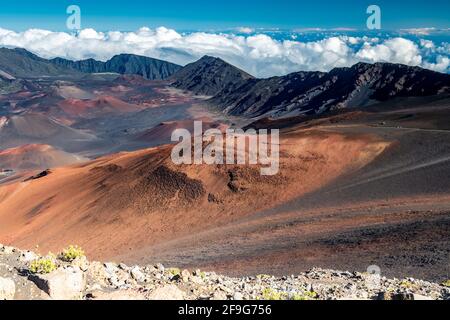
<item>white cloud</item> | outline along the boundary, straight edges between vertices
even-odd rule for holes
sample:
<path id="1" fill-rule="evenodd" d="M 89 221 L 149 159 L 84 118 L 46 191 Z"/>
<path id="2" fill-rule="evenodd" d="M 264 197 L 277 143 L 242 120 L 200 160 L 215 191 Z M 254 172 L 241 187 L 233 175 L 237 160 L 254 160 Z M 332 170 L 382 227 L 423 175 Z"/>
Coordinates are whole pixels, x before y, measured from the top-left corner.
<path id="1" fill-rule="evenodd" d="M 87 29 L 81 30 L 81 31 L 78 36 L 79 39 L 92 39 L 101 40 L 105 38 L 105 37 L 104 33 L 100 32 L 97 32 L 96 30 L 89 28 Z"/>
<path id="2" fill-rule="evenodd" d="M 245 34 L 249 34 L 254 33 L 255 30 L 253 28 L 247 27 L 238 27 L 236 30 L 237 32 Z"/>
<path id="3" fill-rule="evenodd" d="M 389 39 L 380 44 L 373 45 L 366 42 L 360 50 L 356 53 L 356 57 L 362 61 L 377 62 L 386 62 L 399 63 L 416 66 L 421 65 L 422 59 L 418 46 L 410 40 L 402 38 L 392 38 L 394 39 Z"/>
<path id="4" fill-rule="evenodd" d="M 417 35 L 428 35 L 436 31 L 437 31 L 437 29 L 433 27 L 426 27 L 424 28 L 417 28 L 401 29 L 400 31 L 405 33 Z"/>
<path id="5" fill-rule="evenodd" d="M 24 32 L 16 32 L 0 28 L 0 46 L 23 47 L 45 58 L 62 57 L 75 60 L 93 58 L 104 61 L 119 53 L 132 53 L 162 59 L 183 65 L 194 61 L 206 54 L 220 57 L 258 77 L 266 77 L 304 70 L 313 70 L 328 71 L 335 67 L 349 66 L 359 61 L 370 62 L 380 61 L 416 65 L 443 72 L 449 72 L 450 45 L 446 42 L 439 45 L 429 40 L 423 40 L 416 42 L 402 38 L 383 39 L 367 37 L 331 36 L 315 41 L 303 42 L 294 37 L 289 40 L 277 40 L 266 34 L 247 35 L 219 34 L 199 32 L 183 35 L 174 30 L 163 27 L 155 29 L 144 27 L 134 32 L 121 32 L 117 31 L 99 32 L 93 29 L 84 29 L 76 36 L 66 33 L 35 29 L 31 29 Z M 250 32 L 249 28 L 240 30 Z"/>
<path id="6" fill-rule="evenodd" d="M 448 72 L 450 65 L 450 61 L 449 57 L 440 55 L 438 55 L 436 59 L 436 63 L 425 62 L 423 66 L 426 68 L 436 71 L 440 71 L 441 72 L 447 70 Z"/>
<path id="7" fill-rule="evenodd" d="M 430 40 L 421 39 L 420 42 L 419 42 L 422 47 L 428 49 L 434 49 L 435 47 L 434 43 Z"/>
<path id="8" fill-rule="evenodd" d="M 324 31 L 327 29 L 317 28 L 297 28 L 292 31 L 300 33 L 303 32 L 319 32 Z"/>

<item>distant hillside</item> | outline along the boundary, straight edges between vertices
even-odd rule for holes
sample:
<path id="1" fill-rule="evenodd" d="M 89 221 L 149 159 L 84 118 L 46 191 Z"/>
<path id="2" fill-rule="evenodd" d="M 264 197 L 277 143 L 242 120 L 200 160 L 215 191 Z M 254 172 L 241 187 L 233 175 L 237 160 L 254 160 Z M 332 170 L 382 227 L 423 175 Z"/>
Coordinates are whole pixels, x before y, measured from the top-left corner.
<path id="1" fill-rule="evenodd" d="M 252 79 L 238 83 L 217 93 L 211 101 L 215 105 L 232 115 L 258 116 L 267 114 L 275 117 L 285 115 L 296 115 L 304 113 L 315 114 L 342 108 L 363 107 L 379 101 L 384 101 L 398 97 L 409 97 L 428 96 L 450 93 L 450 75 L 435 72 L 417 67 L 413 67 L 399 64 L 379 63 L 373 64 L 359 63 L 349 68 L 335 68 L 328 73 L 318 72 L 300 72 L 281 77 L 275 77 L 267 79 Z"/>
<path id="2" fill-rule="evenodd" d="M 172 85 L 177 88 L 191 91 L 196 94 L 212 96 L 235 85 L 240 84 L 249 79 L 253 79 L 253 77 L 245 72 L 218 58 L 207 56 L 205 56 L 197 61 L 186 66 L 171 77 L 173 83 Z"/>
<path id="3" fill-rule="evenodd" d="M 0 48 L 0 69 L 3 75 L 3 78 L 12 76 L 16 78 L 32 78 L 50 76 L 75 75 L 80 73 L 73 69 L 51 63 L 50 61 L 39 57 L 24 49 L 18 48 L 12 49 L 4 48 Z"/>
<path id="4" fill-rule="evenodd" d="M 43 170 L 56 167 L 63 166 L 83 161 L 87 161 L 87 159 L 80 156 L 77 156 L 63 151 L 48 145 L 35 144 L 31 144 L 4 150 L 0 150 L 0 168 L 4 169 L 25 170 Z"/>
<path id="5" fill-rule="evenodd" d="M 41 114 L 26 113 L 20 115 L 6 116 L 0 117 L 0 149 L 6 149 L 15 147 L 26 144 L 47 144 L 69 152 L 77 152 L 87 146 L 91 143 L 95 143 L 97 140 L 96 136 L 86 132 L 69 127 Z"/>
<path id="6" fill-rule="evenodd" d="M 38 86 L 31 81 L 30 81 L 23 79 L 17 79 L 13 76 L 7 73 L 0 69 L 0 94 L 7 94 L 17 92 L 21 90 L 35 90 Z"/>
<path id="7" fill-rule="evenodd" d="M 168 62 L 152 58 L 130 54 L 115 55 L 112 59 L 105 62 L 103 62 L 92 59 L 77 61 L 73 61 L 61 58 L 56 58 L 49 61 L 55 65 L 75 70 L 86 73 L 97 73 L 112 72 L 122 74 L 132 74 L 139 75 L 150 80 L 161 80 L 169 77 L 182 68 L 181 66 Z"/>
<path id="8" fill-rule="evenodd" d="M 104 73 L 109 72 L 123 74 L 139 75 L 150 80 L 161 80 L 169 77 L 181 69 L 181 66 L 168 62 L 148 57 L 130 54 L 120 54 L 105 62 L 90 59 L 78 61 L 74 61 L 61 58 L 57 58 L 49 60 L 40 57 L 24 49 L 18 48 L 12 49 L 4 48 L 0 48 L 0 79 L 4 87 L 7 80 L 14 80 L 14 78 L 32 78 L 54 76 L 62 76 L 81 75 L 84 73 Z"/>

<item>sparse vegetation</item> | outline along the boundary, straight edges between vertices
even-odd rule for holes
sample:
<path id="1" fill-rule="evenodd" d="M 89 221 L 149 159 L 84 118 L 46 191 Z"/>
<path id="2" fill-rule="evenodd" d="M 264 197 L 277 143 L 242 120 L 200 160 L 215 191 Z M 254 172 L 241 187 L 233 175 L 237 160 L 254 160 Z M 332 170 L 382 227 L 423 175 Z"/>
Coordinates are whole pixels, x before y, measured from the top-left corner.
<path id="1" fill-rule="evenodd" d="M 280 291 L 270 288 L 265 288 L 262 292 L 262 299 L 265 300 L 316 300 L 318 297 L 317 293 L 312 291 L 306 291 L 302 293 L 290 293 L 282 291 Z"/>
<path id="2" fill-rule="evenodd" d="M 170 268 L 166 270 L 169 271 L 167 272 L 173 276 L 176 276 L 181 275 L 181 270 L 178 268 Z"/>
<path id="3" fill-rule="evenodd" d="M 288 296 L 287 293 L 276 290 L 271 288 L 265 288 L 262 292 L 262 299 L 265 300 L 287 300 Z"/>
<path id="4" fill-rule="evenodd" d="M 414 287 L 413 283 L 409 282 L 411 281 L 404 280 L 402 282 L 401 280 L 400 286 L 408 289 L 412 289 Z"/>
<path id="5" fill-rule="evenodd" d="M 312 291 L 306 291 L 302 294 L 297 294 L 299 293 L 294 294 L 291 298 L 291 300 L 316 300 L 318 297 L 317 293 Z"/>
<path id="6" fill-rule="evenodd" d="M 84 251 L 79 247 L 78 246 L 70 245 L 69 247 L 63 250 L 60 254 L 60 259 L 67 262 L 71 262 L 77 258 L 80 257 L 84 257 L 85 255 Z"/>
<path id="7" fill-rule="evenodd" d="M 442 285 L 446 287 L 450 287 L 450 279 L 448 280 L 447 280 L 443 282 L 442 281 Z"/>
<path id="8" fill-rule="evenodd" d="M 32 273 L 39 274 L 47 274 L 57 269 L 57 266 L 54 260 L 54 257 L 50 255 L 50 256 L 45 257 L 37 259 L 31 262 L 29 269 Z"/>
<path id="9" fill-rule="evenodd" d="M 101 288 L 94 298 L 153 299 L 170 296 L 178 300 L 184 299 L 193 300 L 209 298 L 216 300 L 308 300 L 344 300 L 348 299 L 407 300 L 448 300 L 448 289 L 450 285 L 450 279 L 436 283 L 411 278 L 395 279 L 388 279 L 380 284 L 380 288 L 371 289 L 366 286 L 366 279 L 360 272 L 355 272 L 356 277 L 348 277 L 349 272 L 315 268 L 295 276 L 280 277 L 262 274 L 255 277 L 248 276 L 239 278 L 230 277 L 212 272 L 204 272 L 197 269 L 192 271 L 175 268 L 166 268 L 160 263 L 143 267 L 136 265 L 130 267 L 122 263 L 88 261 L 85 257 L 79 259 L 80 248 L 72 246 L 65 250 L 67 259 L 77 258 L 69 263 L 63 262 L 58 255 L 50 253 L 44 258 L 31 251 L 25 251 L 0 244 L 0 263 L 11 267 L 4 268 L 6 277 L 2 275 L 3 279 L 12 279 L 27 273 L 35 275 L 21 278 L 20 288 L 22 295 L 33 299 L 41 297 L 40 293 L 35 291 L 36 287 L 31 282 L 36 284 L 53 299 L 91 299 L 90 290 L 93 286 Z M 51 290 L 49 286 L 39 286 L 45 282 L 56 286 L 57 290 Z M 7 292 L 11 299 L 15 294 L 15 287 Z M 126 285 L 131 290 L 124 290 L 119 287 Z M 146 290 L 150 285 L 154 290 Z M 199 281 L 200 276 L 203 280 Z"/>
<path id="10" fill-rule="evenodd" d="M 260 274 L 256 276 L 258 278 L 256 279 L 263 280 L 267 280 L 271 278 L 271 276 L 266 274 Z"/>

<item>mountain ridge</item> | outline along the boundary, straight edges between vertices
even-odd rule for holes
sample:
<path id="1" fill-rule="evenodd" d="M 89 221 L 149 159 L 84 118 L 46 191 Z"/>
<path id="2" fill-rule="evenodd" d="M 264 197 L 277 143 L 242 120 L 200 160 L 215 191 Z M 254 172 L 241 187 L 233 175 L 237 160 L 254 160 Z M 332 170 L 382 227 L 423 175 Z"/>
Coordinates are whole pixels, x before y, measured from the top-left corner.
<path id="1" fill-rule="evenodd" d="M 48 59 L 42 58 L 27 50 L 22 48 L 6 48 L 4 47 L 0 49 L 0 75 L 3 82 L 7 78 L 32 78 L 58 76 L 79 76 L 88 73 L 99 73 L 112 72 L 120 74 L 128 74 L 139 75 L 148 80 L 161 80 L 167 78 L 182 68 L 182 66 L 162 60 L 152 58 L 144 56 L 131 54 L 121 54 L 113 56 L 110 60 L 104 62 L 93 59 L 89 59 L 76 61 L 60 58 Z"/>
<path id="2" fill-rule="evenodd" d="M 294 116 L 302 114 L 318 114 L 332 110 L 367 106 L 379 101 L 385 101 L 398 97 L 415 97 L 445 94 L 450 92 L 450 75 L 440 73 L 418 67 L 387 63 L 381 63 L 369 64 L 360 62 L 350 67 L 336 68 L 327 73 L 321 72 L 307 72 L 301 71 L 283 76 L 264 79 L 252 79 L 234 84 L 225 88 L 208 101 L 229 115 L 255 117 L 266 115 L 274 117 L 287 116 Z"/>
<path id="3" fill-rule="evenodd" d="M 75 70 L 66 68 L 62 66 L 55 65 L 48 60 L 40 57 L 22 48 L 16 48 L 12 49 L 6 48 L 0 48 L 0 70 L 7 74 L 16 78 L 34 78 L 46 76 L 76 75 L 80 73 Z"/>
<path id="4" fill-rule="evenodd" d="M 48 76 L 77 76 L 92 73 L 112 72 L 127 75 L 138 75 L 151 80 L 168 80 L 173 87 L 191 92 L 196 95 L 208 96 L 211 105 L 229 115 L 253 118 L 267 116 L 275 118 L 280 117 L 319 114 L 334 110 L 369 106 L 374 103 L 400 97 L 419 97 L 446 94 L 450 93 L 450 75 L 436 72 L 418 67 L 380 62 L 372 64 L 360 62 L 350 67 L 335 68 L 328 72 L 310 71 L 301 71 L 282 76 L 259 79 L 217 57 L 205 56 L 198 60 L 183 67 L 161 60 L 130 54 L 119 54 L 105 62 L 90 59 L 75 61 L 59 58 L 48 60 L 41 58 L 26 50 L 18 48 L 14 49 L 0 48 L 0 88 L 4 92 L 14 92 L 26 85 L 15 79 Z"/>
<path id="5" fill-rule="evenodd" d="M 121 74 L 132 74 L 139 75 L 148 80 L 161 80 L 170 76 L 182 68 L 182 67 L 176 64 L 161 60 L 144 56 L 131 54 L 120 54 L 114 56 L 106 62 L 99 61 L 91 58 L 84 60 L 74 61 L 62 58 L 55 58 L 50 60 L 53 64 L 66 67 L 86 73 L 96 73 L 113 72 Z"/>

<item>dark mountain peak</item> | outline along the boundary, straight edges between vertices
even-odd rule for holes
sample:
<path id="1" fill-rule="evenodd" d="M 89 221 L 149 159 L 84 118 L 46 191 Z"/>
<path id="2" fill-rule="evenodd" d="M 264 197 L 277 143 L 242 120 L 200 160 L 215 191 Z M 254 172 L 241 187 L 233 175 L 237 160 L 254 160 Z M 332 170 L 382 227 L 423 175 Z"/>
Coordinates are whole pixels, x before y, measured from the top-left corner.
<path id="1" fill-rule="evenodd" d="M 251 75 L 219 58 L 208 56 L 203 56 L 202 58 L 186 66 L 171 77 L 174 86 L 180 89 L 192 91 L 194 94 L 213 96 L 222 91 L 238 85 L 245 81 L 254 78 Z"/>
<path id="2" fill-rule="evenodd" d="M 254 78 L 244 71 L 240 69 L 220 58 L 206 55 L 198 60 L 185 66 L 180 72 L 187 70 L 192 71 L 198 68 L 208 68 L 213 66 L 217 68 L 223 68 L 235 72 L 242 74 L 242 76 L 249 78 Z M 213 69 L 206 69 L 202 71 L 211 72 L 217 71 Z"/>
<path id="3" fill-rule="evenodd" d="M 198 63 L 216 63 L 229 64 L 226 62 L 222 59 L 221 58 L 207 55 L 205 55 L 196 62 Z"/>
<path id="4" fill-rule="evenodd" d="M 207 55 L 203 55 L 205 56 L 201 56 L 203 57 L 201 58 L 197 61 L 208 60 L 219 60 L 224 61 L 221 58 L 213 56 Z"/>

